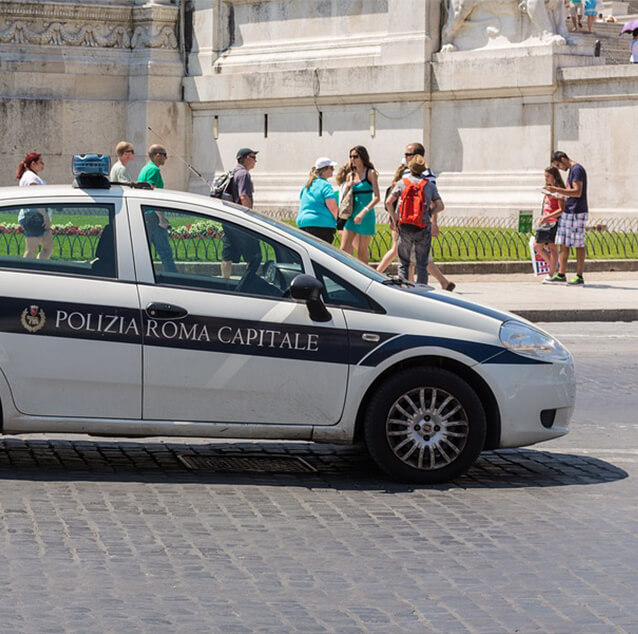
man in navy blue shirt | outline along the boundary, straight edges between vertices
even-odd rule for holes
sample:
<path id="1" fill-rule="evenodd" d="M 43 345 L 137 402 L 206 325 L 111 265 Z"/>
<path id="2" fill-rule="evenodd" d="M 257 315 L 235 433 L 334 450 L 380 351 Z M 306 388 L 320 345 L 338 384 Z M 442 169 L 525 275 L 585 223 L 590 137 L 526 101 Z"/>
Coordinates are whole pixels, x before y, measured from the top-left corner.
<path id="1" fill-rule="evenodd" d="M 559 271 L 552 277 L 545 281 L 549 283 L 566 283 L 566 270 L 570 248 L 575 248 L 577 259 L 577 269 L 576 276 L 567 283 L 571 285 L 584 285 L 585 245 L 585 227 L 588 216 L 587 187 L 587 175 L 583 166 L 571 159 L 563 151 L 555 151 L 552 156 L 552 165 L 557 168 L 568 172 L 566 188 L 546 185 L 545 189 L 552 193 L 565 197 L 565 209 L 559 218 L 555 244 L 561 245 L 559 265 Z"/>

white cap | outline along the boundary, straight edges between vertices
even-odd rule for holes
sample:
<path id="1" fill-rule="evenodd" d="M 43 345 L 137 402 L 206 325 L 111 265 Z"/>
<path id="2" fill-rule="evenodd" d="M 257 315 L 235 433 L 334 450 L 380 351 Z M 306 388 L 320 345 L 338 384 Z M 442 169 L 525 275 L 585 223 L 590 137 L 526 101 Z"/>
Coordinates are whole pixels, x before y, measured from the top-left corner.
<path id="1" fill-rule="evenodd" d="M 321 157 L 316 160 L 314 167 L 316 171 L 318 171 L 327 167 L 336 167 L 337 163 L 333 161 L 327 157 Z"/>

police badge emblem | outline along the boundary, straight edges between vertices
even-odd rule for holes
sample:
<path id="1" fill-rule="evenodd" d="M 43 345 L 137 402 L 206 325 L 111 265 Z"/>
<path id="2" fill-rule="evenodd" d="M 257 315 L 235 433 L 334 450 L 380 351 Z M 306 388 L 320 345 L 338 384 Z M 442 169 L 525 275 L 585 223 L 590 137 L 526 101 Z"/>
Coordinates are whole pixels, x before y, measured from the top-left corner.
<path id="1" fill-rule="evenodd" d="M 45 312 L 37 305 L 32 305 L 24 309 L 21 315 L 21 323 L 27 331 L 33 333 L 38 331 L 44 327 L 46 320 Z"/>

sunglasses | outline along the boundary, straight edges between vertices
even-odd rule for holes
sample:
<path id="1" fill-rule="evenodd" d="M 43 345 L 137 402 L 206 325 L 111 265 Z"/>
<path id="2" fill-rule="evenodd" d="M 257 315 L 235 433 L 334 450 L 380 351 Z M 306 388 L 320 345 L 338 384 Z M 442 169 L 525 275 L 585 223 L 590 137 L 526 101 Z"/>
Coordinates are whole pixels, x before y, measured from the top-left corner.
<path id="1" fill-rule="evenodd" d="M 249 155 L 248 154 L 248 158 L 250 158 L 254 160 L 257 160 L 257 156 L 253 154 Z"/>
<path id="2" fill-rule="evenodd" d="M 126 150 L 125 153 L 135 154 L 134 153 L 136 152 L 133 150 Z"/>
<path id="3" fill-rule="evenodd" d="M 418 153 L 413 152 L 411 153 L 405 153 L 404 156 L 407 157 L 414 156 Z"/>
<path id="4" fill-rule="evenodd" d="M 361 157 L 357 154 L 353 154 L 348 158 L 352 159 L 356 159 Z"/>
<path id="5" fill-rule="evenodd" d="M 167 157 L 167 153 L 165 152 L 158 152 L 155 154 L 160 155 L 166 157 Z"/>

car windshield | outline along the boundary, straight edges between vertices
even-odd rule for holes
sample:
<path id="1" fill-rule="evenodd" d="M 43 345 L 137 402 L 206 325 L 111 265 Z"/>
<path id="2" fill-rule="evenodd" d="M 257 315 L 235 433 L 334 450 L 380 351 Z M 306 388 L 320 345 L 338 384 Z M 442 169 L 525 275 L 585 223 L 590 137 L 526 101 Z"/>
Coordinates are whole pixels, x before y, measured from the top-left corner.
<path id="1" fill-rule="evenodd" d="M 249 215 L 252 215 L 269 224 L 276 227 L 331 256 L 372 280 L 383 283 L 390 279 L 385 275 L 377 272 L 372 268 L 364 264 L 354 257 L 335 247 L 293 226 L 247 209 L 225 201 L 224 203 Z"/>

